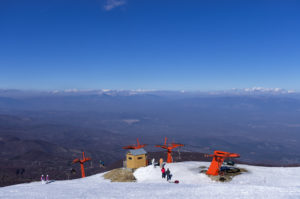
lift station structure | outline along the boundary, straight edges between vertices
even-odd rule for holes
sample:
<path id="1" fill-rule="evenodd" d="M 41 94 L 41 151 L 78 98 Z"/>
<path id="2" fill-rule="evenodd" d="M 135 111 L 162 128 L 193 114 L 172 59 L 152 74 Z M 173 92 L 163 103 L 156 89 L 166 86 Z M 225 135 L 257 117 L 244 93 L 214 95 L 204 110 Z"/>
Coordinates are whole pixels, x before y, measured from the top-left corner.
<path id="1" fill-rule="evenodd" d="M 139 139 L 137 139 L 137 144 L 135 145 L 131 145 L 123 147 L 123 149 L 128 149 L 127 153 L 126 154 L 126 168 L 134 169 L 138 169 L 136 168 L 147 166 L 148 162 L 147 161 L 147 153 L 144 149 L 144 146 L 145 148 L 146 144 L 140 144 Z"/>
<path id="2" fill-rule="evenodd" d="M 207 157 L 213 157 L 212 161 L 209 168 L 206 173 L 207 175 L 211 175 L 215 176 L 219 175 L 219 172 L 222 165 L 225 159 L 230 158 L 236 158 L 240 157 L 240 155 L 236 153 L 232 153 L 221 151 L 214 151 L 214 154 L 210 155 L 207 155 Z"/>

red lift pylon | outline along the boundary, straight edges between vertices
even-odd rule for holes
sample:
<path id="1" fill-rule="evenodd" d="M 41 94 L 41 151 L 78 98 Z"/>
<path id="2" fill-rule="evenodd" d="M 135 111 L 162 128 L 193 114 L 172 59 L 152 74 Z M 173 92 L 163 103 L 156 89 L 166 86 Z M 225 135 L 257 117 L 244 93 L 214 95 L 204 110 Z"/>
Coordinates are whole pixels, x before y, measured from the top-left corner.
<path id="1" fill-rule="evenodd" d="M 82 179 L 83 178 L 85 177 L 84 164 L 83 166 L 84 162 L 89 161 L 92 159 L 89 157 L 85 157 L 84 152 L 82 152 L 82 159 L 80 159 L 78 158 L 73 160 L 73 163 L 78 163 L 79 162 L 81 166 Z"/>
<path id="2" fill-rule="evenodd" d="M 223 163 L 226 158 L 236 158 L 240 157 L 240 155 L 236 153 L 232 153 L 221 151 L 214 151 L 214 154 L 210 155 L 205 155 L 208 157 L 213 157 L 213 159 L 208 170 L 207 170 L 206 174 L 215 176 L 219 175 L 219 171 Z"/>
<path id="3" fill-rule="evenodd" d="M 173 161 L 172 154 L 171 156 L 172 150 L 172 149 L 183 146 L 185 145 L 176 143 L 167 144 L 167 138 L 165 138 L 165 142 L 164 145 L 156 145 L 156 147 L 159 147 L 167 150 L 167 163 L 172 163 Z"/>
<path id="4" fill-rule="evenodd" d="M 137 139 L 137 145 L 131 145 L 123 147 L 123 149 L 138 149 L 142 148 L 146 146 L 146 144 L 141 145 L 139 142 L 139 139 Z"/>

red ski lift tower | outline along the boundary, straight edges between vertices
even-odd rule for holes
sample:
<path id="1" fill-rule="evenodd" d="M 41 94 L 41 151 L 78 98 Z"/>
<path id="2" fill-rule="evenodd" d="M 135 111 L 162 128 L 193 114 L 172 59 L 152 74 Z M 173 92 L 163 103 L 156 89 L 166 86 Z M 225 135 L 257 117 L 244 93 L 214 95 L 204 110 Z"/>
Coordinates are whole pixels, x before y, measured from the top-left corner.
<path id="1" fill-rule="evenodd" d="M 86 177 L 85 176 L 84 165 L 82 165 L 86 162 L 91 160 L 91 158 L 89 157 L 85 157 L 84 152 L 82 152 L 82 159 L 80 159 L 78 158 L 73 160 L 73 164 L 78 163 L 80 163 L 81 168 L 82 178 Z"/>
<path id="2" fill-rule="evenodd" d="M 240 155 L 236 153 L 232 153 L 221 151 L 214 151 L 214 154 L 210 155 L 205 155 L 208 157 L 213 157 L 213 159 L 211 163 L 209 168 L 206 173 L 207 175 L 211 175 L 215 176 L 219 175 L 219 172 L 221 167 L 223 163 L 226 158 L 236 158 L 240 157 Z"/>
<path id="3" fill-rule="evenodd" d="M 167 163 L 172 163 L 173 161 L 172 154 L 171 156 L 172 150 L 173 149 L 179 147 L 184 146 L 183 144 L 175 143 L 167 144 L 167 138 L 165 138 L 165 142 L 164 145 L 156 145 L 156 147 L 159 147 L 167 150 Z"/>
<path id="4" fill-rule="evenodd" d="M 123 149 L 138 149 L 143 148 L 147 145 L 145 144 L 141 145 L 139 142 L 139 139 L 137 139 L 137 145 L 131 145 L 123 147 Z"/>

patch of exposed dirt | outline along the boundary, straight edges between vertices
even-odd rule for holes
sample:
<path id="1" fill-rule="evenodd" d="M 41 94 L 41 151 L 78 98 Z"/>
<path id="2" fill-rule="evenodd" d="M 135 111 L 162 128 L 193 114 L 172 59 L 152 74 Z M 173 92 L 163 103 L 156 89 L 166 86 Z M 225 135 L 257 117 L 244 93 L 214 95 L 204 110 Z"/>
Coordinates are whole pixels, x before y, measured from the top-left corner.
<path id="1" fill-rule="evenodd" d="M 250 172 L 249 171 L 243 168 L 234 167 L 236 168 L 233 169 L 228 171 L 222 172 L 219 173 L 221 174 L 217 176 L 207 175 L 209 177 L 214 181 L 223 182 L 228 182 L 232 180 L 235 176 L 240 175 L 244 173 Z M 206 174 L 207 170 L 207 167 L 202 166 L 198 168 L 202 169 L 200 171 L 200 173 Z"/>
<path id="2" fill-rule="evenodd" d="M 104 175 L 104 178 L 107 179 L 111 180 L 111 182 L 135 182 L 136 180 L 133 174 L 132 170 L 123 168 L 119 168 L 110 171 Z"/>

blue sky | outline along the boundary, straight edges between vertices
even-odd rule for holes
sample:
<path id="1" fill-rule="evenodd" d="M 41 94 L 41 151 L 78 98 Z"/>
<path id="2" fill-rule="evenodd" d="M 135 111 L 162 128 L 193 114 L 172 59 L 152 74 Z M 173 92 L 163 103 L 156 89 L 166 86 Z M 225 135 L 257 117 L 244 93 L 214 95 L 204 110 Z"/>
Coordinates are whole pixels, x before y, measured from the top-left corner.
<path id="1" fill-rule="evenodd" d="M 191 0 L 187 1 L 170 0 L 27 0 L 0 0 L 0 88 L 33 89 L 46 90 L 75 88 L 80 89 L 124 89 L 217 90 L 258 86 L 273 88 L 277 87 L 287 89 L 300 90 L 300 1 L 294 0 Z"/>

